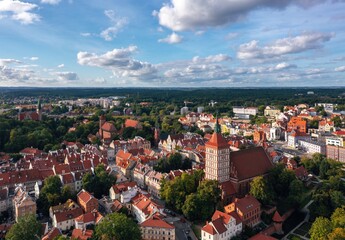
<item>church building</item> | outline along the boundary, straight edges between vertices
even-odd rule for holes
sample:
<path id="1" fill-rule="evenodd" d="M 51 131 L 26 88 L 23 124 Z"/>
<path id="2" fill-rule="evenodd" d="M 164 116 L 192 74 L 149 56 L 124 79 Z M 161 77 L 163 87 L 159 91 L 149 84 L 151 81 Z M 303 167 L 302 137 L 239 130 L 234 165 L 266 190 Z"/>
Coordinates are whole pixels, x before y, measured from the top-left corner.
<path id="1" fill-rule="evenodd" d="M 250 183 L 255 177 L 267 175 L 269 170 L 273 168 L 273 164 L 263 148 L 261 147 L 255 147 L 243 150 L 231 152 L 230 147 L 222 135 L 220 130 L 220 126 L 217 118 L 215 129 L 213 134 L 209 141 L 205 145 L 206 150 L 205 165 L 205 179 L 216 180 L 219 182 L 222 193 L 222 199 L 224 204 L 228 204 L 236 197 L 243 197 L 250 192 Z"/>

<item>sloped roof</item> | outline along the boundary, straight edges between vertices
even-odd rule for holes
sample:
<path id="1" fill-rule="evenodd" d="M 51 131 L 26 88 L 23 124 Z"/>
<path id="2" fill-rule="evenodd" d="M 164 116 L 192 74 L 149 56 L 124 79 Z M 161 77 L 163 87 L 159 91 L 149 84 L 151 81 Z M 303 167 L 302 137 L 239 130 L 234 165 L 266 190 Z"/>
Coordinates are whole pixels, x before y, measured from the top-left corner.
<path id="1" fill-rule="evenodd" d="M 172 225 L 168 223 L 156 216 L 152 216 L 145 221 L 140 224 L 141 227 L 147 227 L 160 228 L 172 229 L 176 228 Z"/>
<path id="2" fill-rule="evenodd" d="M 213 235 L 217 234 L 216 230 L 214 228 L 211 224 L 206 224 L 202 229 L 202 231 L 204 231 L 208 233 L 209 234 Z"/>
<path id="3" fill-rule="evenodd" d="M 256 148 L 251 148 L 239 151 L 230 152 L 230 173 L 233 166 L 236 172 L 234 177 L 240 180 L 246 179 L 266 174 L 273 166 L 273 164 L 262 147 L 254 147 Z"/>
<path id="4" fill-rule="evenodd" d="M 215 133 L 217 132 L 213 133 L 211 138 L 210 139 L 205 145 L 206 147 L 219 148 L 229 148 L 228 142 L 225 139 L 221 134 L 222 133 Z"/>

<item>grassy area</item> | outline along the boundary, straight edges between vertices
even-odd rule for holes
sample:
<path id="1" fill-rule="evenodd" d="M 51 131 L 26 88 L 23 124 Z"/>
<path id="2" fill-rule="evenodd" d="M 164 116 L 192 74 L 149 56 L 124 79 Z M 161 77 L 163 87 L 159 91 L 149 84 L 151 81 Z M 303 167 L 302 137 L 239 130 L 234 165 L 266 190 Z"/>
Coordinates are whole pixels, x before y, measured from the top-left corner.
<path id="1" fill-rule="evenodd" d="M 198 239 L 201 239 L 201 230 L 202 226 L 201 225 L 197 225 L 193 223 L 191 227 L 194 233 Z"/>

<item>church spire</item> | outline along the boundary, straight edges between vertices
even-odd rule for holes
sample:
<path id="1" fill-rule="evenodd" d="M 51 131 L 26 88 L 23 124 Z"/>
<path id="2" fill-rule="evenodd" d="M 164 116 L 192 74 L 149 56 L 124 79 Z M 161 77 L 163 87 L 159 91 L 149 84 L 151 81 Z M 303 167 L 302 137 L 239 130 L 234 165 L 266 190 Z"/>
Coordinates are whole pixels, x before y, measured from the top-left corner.
<path id="1" fill-rule="evenodd" d="M 218 113 L 216 116 L 216 123 L 214 131 L 216 133 L 221 133 L 221 130 L 218 119 Z"/>

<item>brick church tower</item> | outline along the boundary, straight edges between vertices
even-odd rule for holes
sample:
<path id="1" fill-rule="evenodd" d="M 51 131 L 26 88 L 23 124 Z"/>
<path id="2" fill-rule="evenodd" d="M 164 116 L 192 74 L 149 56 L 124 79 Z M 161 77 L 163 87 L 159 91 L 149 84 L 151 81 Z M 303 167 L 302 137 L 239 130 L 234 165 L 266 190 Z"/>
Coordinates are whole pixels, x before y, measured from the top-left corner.
<path id="1" fill-rule="evenodd" d="M 205 163 L 205 179 L 216 180 L 220 183 L 223 183 L 229 181 L 230 173 L 229 174 L 230 158 L 230 148 L 227 142 L 223 137 L 221 133 L 220 126 L 217 117 L 216 124 L 214 132 L 211 138 L 205 145 L 206 150 Z"/>

